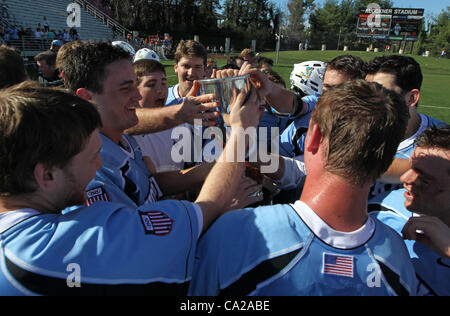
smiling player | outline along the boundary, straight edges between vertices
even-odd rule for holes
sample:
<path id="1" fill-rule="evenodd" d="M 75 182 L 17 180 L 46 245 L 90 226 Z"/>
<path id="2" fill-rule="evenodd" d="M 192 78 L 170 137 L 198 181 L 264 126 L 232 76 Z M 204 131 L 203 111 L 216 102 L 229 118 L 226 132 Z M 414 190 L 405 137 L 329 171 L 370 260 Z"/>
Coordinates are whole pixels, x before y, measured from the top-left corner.
<path id="1" fill-rule="evenodd" d="M 129 53 L 108 43 L 101 43 L 87 42 L 71 48 L 71 52 L 67 53 L 65 64 L 65 83 L 68 88 L 82 98 L 95 104 L 100 114 L 103 126 L 100 130 L 100 135 L 102 139 L 102 149 L 100 154 L 103 161 L 103 166 L 87 187 L 88 205 L 98 200 L 120 202 L 133 207 L 160 200 L 162 196 L 161 190 L 153 177 L 149 172 L 142 158 L 142 154 L 134 138 L 123 132 L 138 123 L 138 118 L 136 111 L 142 98 L 137 88 L 137 79 L 134 71 Z"/>
<path id="2" fill-rule="evenodd" d="M 395 229 L 398 233 L 403 235 L 411 258 L 422 286 L 419 294 L 432 295 L 450 295 L 450 230 L 449 226 L 450 222 L 450 126 L 439 128 L 434 127 L 423 132 L 416 140 L 415 149 L 410 158 L 410 169 L 399 178 L 403 183 L 404 189 L 387 192 L 371 200 L 369 204 L 369 210 L 383 210 L 374 212 L 370 214 Z M 418 229 L 424 233 L 417 233 Z"/>

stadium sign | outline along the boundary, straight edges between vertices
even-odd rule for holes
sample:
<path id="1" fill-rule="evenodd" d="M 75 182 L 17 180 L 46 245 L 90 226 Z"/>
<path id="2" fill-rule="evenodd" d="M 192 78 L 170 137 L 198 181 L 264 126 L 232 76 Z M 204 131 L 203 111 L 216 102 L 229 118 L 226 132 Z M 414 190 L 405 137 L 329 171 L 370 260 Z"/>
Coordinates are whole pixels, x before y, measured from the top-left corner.
<path id="1" fill-rule="evenodd" d="M 422 27 L 424 11 L 424 9 L 418 8 L 394 8 L 384 9 L 375 4 L 373 6 L 369 6 L 365 9 L 361 9 L 358 17 L 357 28 L 356 32 L 358 37 L 378 39 L 402 40 L 415 41 L 418 39 L 418 35 Z"/>

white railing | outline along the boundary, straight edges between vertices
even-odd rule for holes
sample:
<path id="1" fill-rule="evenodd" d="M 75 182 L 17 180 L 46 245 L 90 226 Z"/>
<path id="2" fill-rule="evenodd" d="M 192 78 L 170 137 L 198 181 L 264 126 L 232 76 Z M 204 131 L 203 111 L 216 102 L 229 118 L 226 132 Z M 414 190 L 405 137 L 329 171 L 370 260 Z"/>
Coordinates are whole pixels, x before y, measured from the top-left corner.
<path id="1" fill-rule="evenodd" d="M 27 52 L 33 52 L 35 56 L 37 51 L 44 51 L 49 49 L 52 41 L 51 39 L 37 39 L 33 36 L 29 36 L 25 35 L 26 36 L 23 36 L 19 39 L 11 39 L 5 42 L 6 43 L 10 46 L 14 47 L 19 50 L 25 55 L 28 55 Z"/>
<path id="2" fill-rule="evenodd" d="M 82 7 L 90 14 L 96 18 L 101 21 L 107 26 L 111 28 L 115 27 L 117 33 L 121 34 L 125 39 L 127 34 L 131 34 L 132 32 L 124 27 L 117 21 L 91 4 L 89 2 L 82 0 L 74 0 L 74 2 L 78 3 Z"/>

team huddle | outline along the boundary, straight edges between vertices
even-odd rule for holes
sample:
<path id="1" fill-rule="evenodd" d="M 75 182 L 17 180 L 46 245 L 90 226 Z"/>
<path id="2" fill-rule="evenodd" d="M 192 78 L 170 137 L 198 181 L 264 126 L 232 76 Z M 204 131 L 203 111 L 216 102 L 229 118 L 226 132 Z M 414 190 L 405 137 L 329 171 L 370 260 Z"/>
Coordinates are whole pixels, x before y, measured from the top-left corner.
<path id="1" fill-rule="evenodd" d="M 65 88 L 45 87 L 28 79 L 20 57 L 8 47 L 0 47 L 0 295 L 168 295 L 172 296 L 383 295 L 450 295 L 450 125 L 418 112 L 422 75 L 419 64 L 411 57 L 392 55 L 377 57 L 368 63 L 352 55 L 339 56 L 330 61 L 308 61 L 295 65 L 290 78 L 291 90 L 271 66 L 270 60 L 246 50 L 241 54 L 241 63 L 234 59 L 221 69 L 209 69 L 208 53 L 200 42 L 181 41 L 175 53 L 174 68 L 179 83 L 168 88 L 165 68 L 155 53 L 147 48 L 137 52 L 125 42 L 70 42 L 60 47 L 55 61 Z M 215 94 L 200 94 L 198 81 L 209 77 L 224 78 L 249 74 L 252 89 L 240 91 L 232 101 L 230 114 L 219 113 Z M 251 142 L 243 133 L 251 128 L 275 131 L 258 140 L 278 167 L 267 172 L 268 160 L 239 159 L 241 143 L 248 152 Z M 222 116 L 229 132 L 222 150 L 215 153 L 214 161 L 199 161 L 191 158 L 216 139 L 203 136 Z M 173 158 L 187 140 L 197 146 L 183 147 L 183 160 Z M 174 137 L 181 128 L 188 133 Z M 191 141 L 200 135 L 201 143 Z"/>

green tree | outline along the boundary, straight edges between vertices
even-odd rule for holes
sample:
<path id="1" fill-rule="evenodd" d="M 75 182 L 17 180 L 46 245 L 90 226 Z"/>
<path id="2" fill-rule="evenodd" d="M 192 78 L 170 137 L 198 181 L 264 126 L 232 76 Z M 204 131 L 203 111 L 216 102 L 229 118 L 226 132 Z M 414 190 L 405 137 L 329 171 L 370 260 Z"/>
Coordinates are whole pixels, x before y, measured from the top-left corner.
<path id="1" fill-rule="evenodd" d="M 298 42 L 304 42 L 306 38 L 305 29 L 305 13 L 315 7 L 314 0 L 289 0 L 287 5 L 289 13 L 287 17 L 287 23 L 286 32 L 288 45 L 291 49 L 298 47 Z"/>
<path id="2" fill-rule="evenodd" d="M 223 10 L 224 21 L 221 28 L 228 33 L 232 32 L 236 36 L 249 43 L 253 39 L 257 39 L 257 45 L 259 49 L 266 47 L 273 47 L 275 36 L 275 30 L 277 30 L 281 14 L 280 10 L 275 5 L 275 4 L 267 0 L 226 0 L 224 3 L 224 12 Z"/>
<path id="3" fill-rule="evenodd" d="M 443 49 L 448 53 L 449 52 L 450 48 L 450 6 L 447 6 L 446 9 L 441 12 L 432 25 L 429 35 L 427 37 L 423 46 L 425 50 L 429 50 L 432 56 L 439 56 Z M 447 53 L 447 58 L 449 57 Z"/>

